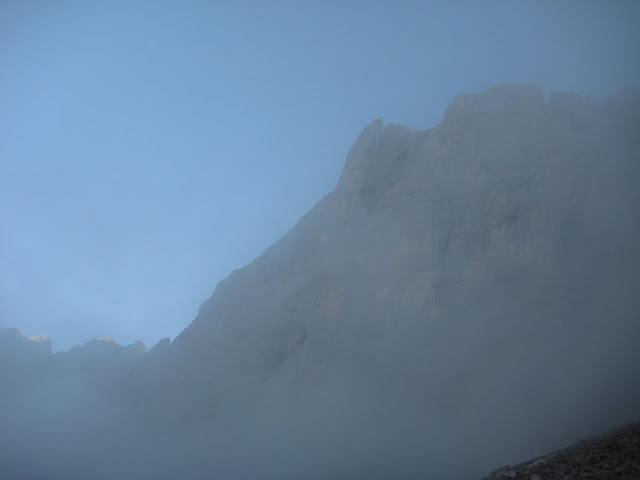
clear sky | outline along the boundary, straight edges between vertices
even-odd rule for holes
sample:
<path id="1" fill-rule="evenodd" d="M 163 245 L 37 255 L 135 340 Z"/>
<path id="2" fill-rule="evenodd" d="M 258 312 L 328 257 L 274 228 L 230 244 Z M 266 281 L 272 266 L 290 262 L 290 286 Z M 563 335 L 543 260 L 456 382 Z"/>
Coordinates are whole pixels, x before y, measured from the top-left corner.
<path id="1" fill-rule="evenodd" d="M 454 95 L 508 82 L 537 83 L 546 90 L 564 89 L 599 97 L 640 84 L 640 2 L 607 1 L 539 2 L 497 1 L 401 2 L 203 2 L 119 1 L 45 2 L 0 0 L 0 327 L 19 327 L 28 335 L 51 335 L 56 350 L 105 334 L 124 344 L 142 339 L 150 346 L 162 337 L 173 337 L 193 319 L 199 306 L 230 271 L 247 263 L 279 237 L 337 182 L 348 149 L 360 130 L 375 118 L 419 128 L 433 127 Z"/>

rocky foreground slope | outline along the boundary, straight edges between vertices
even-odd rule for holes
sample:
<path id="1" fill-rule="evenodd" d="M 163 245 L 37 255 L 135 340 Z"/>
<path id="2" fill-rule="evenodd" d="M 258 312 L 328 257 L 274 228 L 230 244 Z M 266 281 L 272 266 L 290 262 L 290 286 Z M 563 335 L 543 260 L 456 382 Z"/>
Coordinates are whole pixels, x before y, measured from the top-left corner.
<path id="1" fill-rule="evenodd" d="M 635 423 L 603 435 L 586 439 L 575 445 L 561 450 L 512 467 L 506 466 L 492 473 L 486 480 L 570 480 L 589 479 L 598 480 L 621 479 L 640 479 L 640 423 Z"/>
<path id="2" fill-rule="evenodd" d="M 131 355 L 100 340 L 86 349 L 56 356 L 49 353 L 27 365 L 8 355 L 0 366 L 0 380 L 11 387 L 0 394 L 0 463 L 15 474 L 41 472 L 81 478 L 92 467 L 92 478 L 326 478 L 477 478 L 497 465 L 523 460 L 640 417 L 640 297 L 637 292 L 640 263 L 640 131 L 640 104 L 636 96 L 619 96 L 598 104 L 566 92 L 545 97 L 538 87 L 507 85 L 456 98 L 434 129 L 417 130 L 375 121 L 362 132 L 349 153 L 339 184 L 282 238 L 255 260 L 222 281 L 191 324 L 172 342 L 163 342 L 146 353 L 132 347 Z"/>

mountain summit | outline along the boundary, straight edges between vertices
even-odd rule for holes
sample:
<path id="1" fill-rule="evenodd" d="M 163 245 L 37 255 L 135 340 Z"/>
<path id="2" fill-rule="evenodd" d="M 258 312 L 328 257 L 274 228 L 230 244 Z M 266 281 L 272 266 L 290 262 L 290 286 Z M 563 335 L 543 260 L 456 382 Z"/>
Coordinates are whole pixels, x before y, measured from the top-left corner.
<path id="1" fill-rule="evenodd" d="M 640 394 L 637 367 L 640 362 L 640 299 L 637 294 L 640 253 L 639 191 L 640 103 L 635 97 L 597 103 L 570 93 L 545 94 L 535 86 L 503 85 L 478 94 L 457 96 L 434 129 L 416 130 L 376 120 L 362 131 L 350 151 L 338 185 L 282 238 L 251 263 L 228 276 L 202 306 L 196 319 L 173 341 L 128 357 L 100 381 L 73 383 L 88 397 L 76 448 L 86 448 L 85 437 L 93 438 L 90 458 L 112 466 L 92 478 L 164 477 L 209 478 L 358 478 L 457 478 L 480 475 L 500 464 L 512 464 L 639 417 Z M 0 444 L 3 463 L 19 471 L 21 458 L 42 458 L 59 431 L 44 431 L 39 445 L 21 445 L 18 456 L 7 457 L 7 439 Z M 32 425 L 13 415 L 10 431 L 26 432 Z M 62 369 L 50 365 L 46 378 L 60 378 Z M 77 381 L 65 368 L 64 381 Z M 98 435 L 86 424 L 104 427 Z M 4 394 L 2 405 L 14 398 Z"/>

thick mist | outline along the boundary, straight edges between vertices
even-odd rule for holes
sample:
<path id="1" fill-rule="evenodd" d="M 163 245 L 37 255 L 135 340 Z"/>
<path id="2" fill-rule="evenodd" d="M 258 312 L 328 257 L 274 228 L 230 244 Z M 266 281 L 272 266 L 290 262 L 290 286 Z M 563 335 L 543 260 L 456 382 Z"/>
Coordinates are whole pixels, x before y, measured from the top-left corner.
<path id="1" fill-rule="evenodd" d="M 521 462 L 640 418 L 640 298 L 637 294 L 640 265 L 640 66 L 637 53 L 640 8 L 629 2 L 512 3 L 358 2 L 325 5 L 257 4 L 58 5 L 4 2 L 0 7 L 0 341 L 0 477 L 11 479 L 378 479 L 480 479 L 502 465 Z"/>
<path id="2" fill-rule="evenodd" d="M 14 330 L 2 331 L 3 464 L 12 477 L 92 478 L 479 478 L 499 465 L 521 461 L 637 418 L 640 392 L 637 372 L 640 306 L 636 293 L 640 231 L 637 212 L 639 96 L 622 94 L 600 103 L 566 92 L 547 96 L 536 86 L 511 84 L 456 97 L 434 129 L 418 130 L 374 120 L 356 139 L 335 189 L 319 201 L 288 233 L 256 259 L 221 282 L 190 325 L 173 341 L 165 340 L 149 350 L 140 342 L 123 348 L 109 338 L 100 338 L 64 353 L 53 354 L 48 339 L 26 337 Z"/>

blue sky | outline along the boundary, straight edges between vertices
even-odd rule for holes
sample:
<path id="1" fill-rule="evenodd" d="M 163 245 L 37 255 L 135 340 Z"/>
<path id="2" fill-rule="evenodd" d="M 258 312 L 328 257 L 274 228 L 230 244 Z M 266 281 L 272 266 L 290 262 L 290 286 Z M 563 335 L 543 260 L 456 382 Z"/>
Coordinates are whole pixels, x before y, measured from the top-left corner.
<path id="1" fill-rule="evenodd" d="M 210 295 L 218 281 L 262 252 L 336 184 L 348 148 L 363 127 L 377 117 L 418 128 L 433 127 L 454 95 L 508 82 L 537 83 L 547 90 L 571 90 L 598 98 L 640 84 L 640 4 L 633 2 L 519 2 L 515 1 L 385 2 L 44 2 L 0 1 L 0 327 L 20 327 L 26 334 L 52 336 L 56 350 L 106 334 L 125 344 L 140 339 L 151 345 L 164 336 L 173 337 L 193 319 L 201 302 Z"/>

